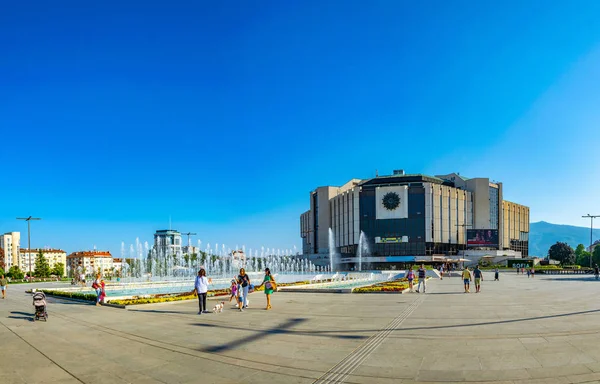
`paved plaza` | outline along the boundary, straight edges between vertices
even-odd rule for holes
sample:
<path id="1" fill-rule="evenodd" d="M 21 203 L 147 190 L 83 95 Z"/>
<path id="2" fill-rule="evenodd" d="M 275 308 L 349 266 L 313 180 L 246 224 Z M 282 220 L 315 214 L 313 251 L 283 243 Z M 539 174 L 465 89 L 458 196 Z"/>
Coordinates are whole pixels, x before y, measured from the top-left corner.
<path id="1" fill-rule="evenodd" d="M 600 381 L 600 283 L 587 276 L 558 277 L 538 275 L 534 279 L 508 272 L 501 274 L 501 282 L 494 282 L 492 273 L 486 273 L 481 293 L 464 294 L 460 278 L 452 277 L 428 282 L 428 294 L 346 294 L 276 293 L 273 298 L 273 311 L 264 311 L 264 294 L 251 294 L 251 307 L 242 313 L 229 307 L 221 314 L 197 315 L 197 301 L 191 301 L 140 306 L 125 310 L 50 298 L 48 323 L 32 321 L 31 296 L 23 292 L 32 286 L 9 285 L 8 298 L 0 301 L 0 383 L 314 383 L 509 382 L 567 383 Z"/>

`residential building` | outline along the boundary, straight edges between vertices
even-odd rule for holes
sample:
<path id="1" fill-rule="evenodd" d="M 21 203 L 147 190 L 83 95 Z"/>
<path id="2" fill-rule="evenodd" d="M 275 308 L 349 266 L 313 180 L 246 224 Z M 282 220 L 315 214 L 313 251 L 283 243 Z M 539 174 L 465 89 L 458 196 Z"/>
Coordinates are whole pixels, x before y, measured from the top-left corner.
<path id="1" fill-rule="evenodd" d="M 20 243 L 20 232 L 8 232 L 0 236 L 0 255 L 3 259 L 0 259 L 0 267 L 3 267 L 7 272 L 11 266 L 16 265 L 18 266 Z"/>
<path id="2" fill-rule="evenodd" d="M 88 276 L 92 276 L 99 272 L 103 274 L 107 274 L 110 273 L 113 267 L 113 259 L 111 253 L 107 251 L 100 251 L 95 250 L 91 251 L 81 251 L 72 253 L 66 257 L 68 270 L 70 276 L 74 276 L 74 273 L 84 273 Z"/>
<path id="3" fill-rule="evenodd" d="M 21 248 L 20 251 L 19 264 L 19 268 L 23 271 L 34 271 L 36 258 L 40 251 L 41 251 L 45 259 L 47 260 L 51 270 L 55 267 L 57 263 L 62 263 L 64 271 L 63 275 L 67 277 L 67 262 L 66 257 L 67 255 L 65 251 L 58 249 L 32 249 L 30 253 L 29 250 L 25 248 Z"/>
<path id="4" fill-rule="evenodd" d="M 324 186 L 310 192 L 310 209 L 300 216 L 300 232 L 303 248 L 303 255 L 318 265 L 329 265 L 330 254 L 338 255 L 339 269 L 351 269 L 356 267 L 358 254 L 371 268 L 382 269 L 400 267 L 407 263 L 442 260 L 449 257 L 466 257 L 479 258 L 485 255 L 513 257 L 528 256 L 529 208 L 503 199 L 503 185 L 486 178 L 466 178 L 456 173 L 445 175 L 431 176 L 419 174 L 405 174 L 403 170 L 397 170 L 391 175 L 362 180 L 354 179 L 340 187 Z"/>

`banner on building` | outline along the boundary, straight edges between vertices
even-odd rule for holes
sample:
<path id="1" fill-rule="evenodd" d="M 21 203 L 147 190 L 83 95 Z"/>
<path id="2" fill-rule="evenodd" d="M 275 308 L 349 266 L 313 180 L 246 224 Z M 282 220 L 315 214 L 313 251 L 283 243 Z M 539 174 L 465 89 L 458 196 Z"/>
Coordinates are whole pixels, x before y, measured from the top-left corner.
<path id="1" fill-rule="evenodd" d="M 467 243 L 468 247 L 492 247 L 497 248 L 499 244 L 499 239 L 498 230 L 494 229 L 467 229 Z"/>
<path id="2" fill-rule="evenodd" d="M 403 236 L 401 237 L 375 237 L 375 242 L 378 243 L 403 243 L 408 242 L 408 236 Z"/>
<path id="3" fill-rule="evenodd" d="M 376 219 L 380 220 L 383 219 L 397 219 L 408 218 L 408 190 L 407 186 L 388 186 L 384 187 L 377 187 L 376 192 Z"/>

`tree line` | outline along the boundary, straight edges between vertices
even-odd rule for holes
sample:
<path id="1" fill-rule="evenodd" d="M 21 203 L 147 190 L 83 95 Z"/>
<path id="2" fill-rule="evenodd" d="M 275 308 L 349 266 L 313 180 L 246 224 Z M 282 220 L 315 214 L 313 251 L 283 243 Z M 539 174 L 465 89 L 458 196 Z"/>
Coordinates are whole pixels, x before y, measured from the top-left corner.
<path id="1" fill-rule="evenodd" d="M 548 251 L 548 258 L 550 259 L 559 261 L 563 265 L 578 265 L 586 267 L 592 267 L 597 264 L 600 265 L 600 245 L 594 248 L 592 253 L 589 252 L 583 244 L 580 244 L 574 249 L 568 244 L 564 242 L 557 242 L 556 244 L 552 245 Z M 590 255 L 591 257 L 591 266 L 590 263 Z"/>

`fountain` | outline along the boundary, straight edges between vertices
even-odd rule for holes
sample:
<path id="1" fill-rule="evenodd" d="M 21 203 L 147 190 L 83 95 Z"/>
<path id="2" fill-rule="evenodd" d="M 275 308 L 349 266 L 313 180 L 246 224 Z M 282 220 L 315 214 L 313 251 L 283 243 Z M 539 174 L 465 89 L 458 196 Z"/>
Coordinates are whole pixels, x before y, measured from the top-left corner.
<path id="1" fill-rule="evenodd" d="M 334 257 L 336 256 L 336 252 L 335 241 L 333 232 L 331 228 L 329 228 L 328 237 L 329 254 L 330 264 L 330 271 L 333 272 L 334 270 Z"/>
<path id="2" fill-rule="evenodd" d="M 362 259 L 363 255 L 367 256 L 370 255 L 369 243 L 367 241 L 365 233 L 361 230 L 359 238 L 359 242 L 357 250 L 358 266 L 358 271 L 362 271 Z"/>

